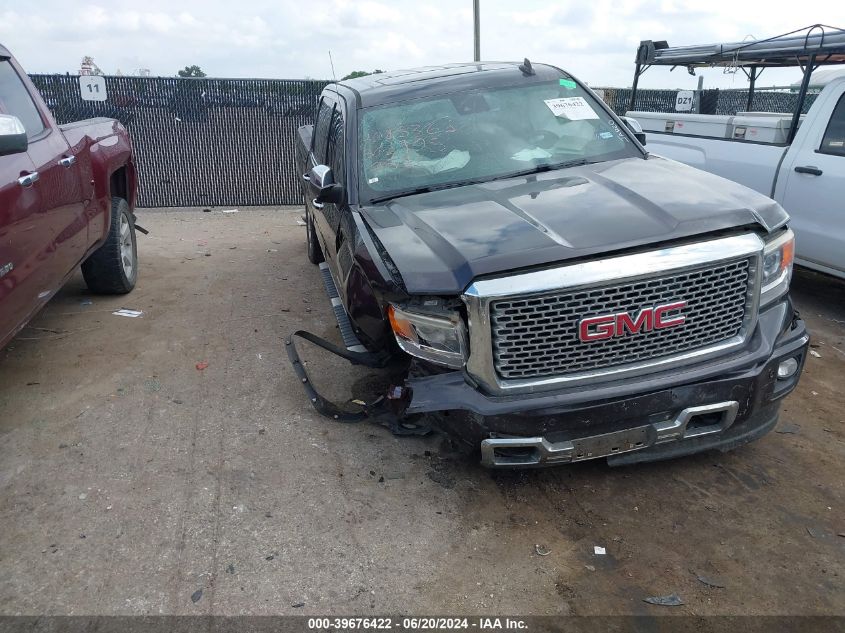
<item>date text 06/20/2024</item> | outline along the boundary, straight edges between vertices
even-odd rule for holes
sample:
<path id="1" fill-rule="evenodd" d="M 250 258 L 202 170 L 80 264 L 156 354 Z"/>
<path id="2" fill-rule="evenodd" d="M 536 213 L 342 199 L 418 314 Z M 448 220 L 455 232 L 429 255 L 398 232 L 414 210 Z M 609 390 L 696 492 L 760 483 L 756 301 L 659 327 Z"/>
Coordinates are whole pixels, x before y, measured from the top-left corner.
<path id="1" fill-rule="evenodd" d="M 317 617 L 308 619 L 308 630 L 331 630 L 335 631 L 358 630 L 470 630 L 525 630 L 529 627 L 524 620 L 518 618 L 498 617 L 403 617 L 399 618 L 385 617 Z"/>

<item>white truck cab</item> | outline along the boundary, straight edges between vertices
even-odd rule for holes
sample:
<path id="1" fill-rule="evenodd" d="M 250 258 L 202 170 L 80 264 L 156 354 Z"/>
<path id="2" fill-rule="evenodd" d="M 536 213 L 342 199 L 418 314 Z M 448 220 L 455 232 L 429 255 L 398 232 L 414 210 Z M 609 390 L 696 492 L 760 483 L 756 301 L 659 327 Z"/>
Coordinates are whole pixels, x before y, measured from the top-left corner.
<path id="1" fill-rule="evenodd" d="M 652 41 L 642 43 L 638 52 L 638 76 L 643 65 L 651 64 L 699 66 L 743 64 L 749 68 L 753 79 L 758 69 L 771 65 L 805 65 L 805 76 L 800 88 L 796 112 L 784 113 L 748 111 L 729 115 L 641 112 L 632 108 L 625 116 L 637 121 L 646 133 L 648 147 L 653 153 L 688 164 L 738 182 L 769 196 L 781 204 L 791 216 L 790 224 L 796 234 L 796 263 L 845 279 L 845 75 L 829 80 L 805 116 L 800 114 L 813 69 L 820 64 L 845 63 L 845 31 L 837 30 L 821 33 L 810 29 L 796 40 L 795 36 L 776 38 L 757 43 L 724 44 L 707 47 L 655 48 Z M 637 96 L 635 83 L 632 105 Z"/>

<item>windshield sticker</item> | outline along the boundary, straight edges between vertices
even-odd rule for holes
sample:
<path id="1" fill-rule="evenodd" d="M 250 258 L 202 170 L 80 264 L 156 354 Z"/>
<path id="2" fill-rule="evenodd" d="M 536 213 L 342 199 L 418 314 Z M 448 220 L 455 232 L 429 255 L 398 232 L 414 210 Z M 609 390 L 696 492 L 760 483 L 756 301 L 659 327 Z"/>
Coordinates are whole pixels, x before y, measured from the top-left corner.
<path id="1" fill-rule="evenodd" d="M 602 139 L 610 139 L 614 137 L 614 133 L 605 131 L 600 133 L 599 136 Z"/>
<path id="2" fill-rule="evenodd" d="M 378 182 L 379 178 L 378 177 L 368 178 L 368 184 L 373 184 Z"/>
<path id="3" fill-rule="evenodd" d="M 577 86 L 576 82 L 568 79 L 560 79 L 559 81 L 559 85 L 568 89 L 575 89 Z"/>
<path id="4" fill-rule="evenodd" d="M 599 119 L 598 115 L 586 101 L 583 97 L 565 97 L 561 98 L 543 100 L 555 116 L 567 119 L 571 121 L 575 121 L 593 119 Z"/>
<path id="5" fill-rule="evenodd" d="M 616 123 L 612 119 L 608 119 L 606 122 L 616 133 L 619 138 L 625 142 L 630 142 L 629 138 L 622 131 Z"/>

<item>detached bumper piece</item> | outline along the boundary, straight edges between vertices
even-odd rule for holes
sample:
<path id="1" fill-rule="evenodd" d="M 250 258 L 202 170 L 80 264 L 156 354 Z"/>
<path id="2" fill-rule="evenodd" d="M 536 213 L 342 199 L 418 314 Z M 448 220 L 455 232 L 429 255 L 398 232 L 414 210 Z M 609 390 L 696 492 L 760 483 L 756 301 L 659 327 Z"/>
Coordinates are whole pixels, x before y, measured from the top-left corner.
<path id="1" fill-rule="evenodd" d="M 357 410 L 350 410 L 332 402 L 320 394 L 316 389 L 306 371 L 294 342 L 295 337 L 301 338 L 356 365 L 361 365 L 381 370 L 389 365 L 390 357 L 365 352 L 344 350 L 309 332 L 300 330 L 293 333 L 285 341 L 286 351 L 293 368 L 314 408 L 323 415 L 339 422 L 356 423 L 368 420 L 379 422 L 391 430 L 394 435 L 403 436 L 415 435 L 420 436 L 428 435 L 433 430 L 429 426 L 405 422 L 401 419 L 412 395 L 409 388 L 396 386 L 390 388 L 385 395 L 370 403 L 357 404 Z"/>
<path id="2" fill-rule="evenodd" d="M 524 467 L 562 464 L 609 456 L 639 450 L 662 443 L 721 433 L 734 423 L 740 404 L 734 400 L 720 403 L 683 409 L 675 419 L 619 431 L 557 442 L 550 442 L 543 437 L 523 438 L 495 438 L 483 440 L 481 444 L 482 464 L 489 467 Z"/>
<path id="3" fill-rule="evenodd" d="M 295 373 L 300 380 L 314 408 L 320 413 L 337 421 L 354 423 L 362 421 L 384 412 L 384 398 L 380 398 L 372 403 L 363 405 L 356 411 L 348 411 L 333 403 L 317 392 L 310 379 L 300 358 L 294 342 L 294 337 L 302 338 L 321 348 L 345 359 L 355 365 L 362 365 L 375 368 L 384 367 L 386 363 L 385 359 L 370 353 L 344 350 L 321 338 L 309 332 L 300 330 L 290 335 L 285 342 L 286 351 Z"/>
<path id="4" fill-rule="evenodd" d="M 321 277 L 334 314 L 345 349 L 337 346 L 309 332 L 301 330 L 295 332 L 286 339 L 285 346 L 289 359 L 313 406 L 320 414 L 340 422 L 355 423 L 367 420 L 378 422 L 389 429 L 396 435 L 428 435 L 432 430 L 429 426 L 417 424 L 402 420 L 412 395 L 411 389 L 404 386 L 391 386 L 386 393 L 369 403 L 358 400 L 351 401 L 355 408 L 339 405 L 322 396 L 316 389 L 306 371 L 294 342 L 295 337 L 301 338 L 353 364 L 378 369 L 388 369 L 393 359 L 387 354 L 374 354 L 369 352 L 356 336 L 328 266 L 325 262 L 319 265 Z"/>

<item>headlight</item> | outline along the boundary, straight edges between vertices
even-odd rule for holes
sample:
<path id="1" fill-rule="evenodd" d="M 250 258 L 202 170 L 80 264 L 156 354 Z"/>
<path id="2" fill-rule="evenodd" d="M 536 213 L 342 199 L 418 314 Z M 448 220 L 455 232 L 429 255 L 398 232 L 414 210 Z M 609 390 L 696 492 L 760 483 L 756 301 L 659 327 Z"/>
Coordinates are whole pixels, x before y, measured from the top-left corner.
<path id="1" fill-rule="evenodd" d="M 787 230 L 768 242 L 764 249 L 762 262 L 761 289 L 761 306 L 769 303 L 780 297 L 788 290 L 792 272 L 794 253 L 794 234 L 791 230 Z"/>
<path id="2" fill-rule="evenodd" d="M 388 308 L 389 321 L 399 347 L 409 354 L 438 364 L 457 369 L 463 366 L 465 358 L 465 333 L 463 323 L 457 313 L 448 317 L 434 316 L 408 311 L 390 304 Z"/>

